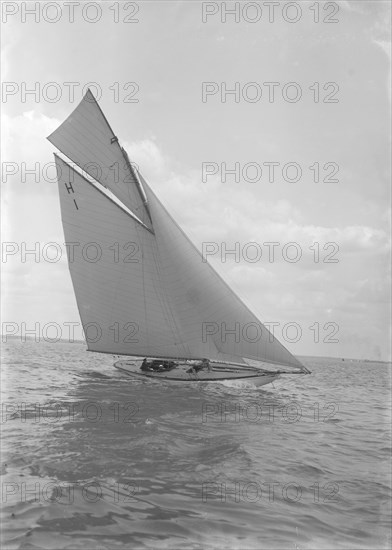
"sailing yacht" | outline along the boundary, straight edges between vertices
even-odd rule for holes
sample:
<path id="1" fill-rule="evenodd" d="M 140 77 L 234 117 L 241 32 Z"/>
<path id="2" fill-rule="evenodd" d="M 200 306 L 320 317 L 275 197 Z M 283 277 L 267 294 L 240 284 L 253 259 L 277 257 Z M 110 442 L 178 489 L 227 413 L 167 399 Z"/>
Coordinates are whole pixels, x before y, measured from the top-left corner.
<path id="1" fill-rule="evenodd" d="M 258 386 L 272 382 L 283 374 L 302 374 L 311 372 L 276 339 L 207 262 L 164 207 L 141 174 L 132 163 L 108 122 L 93 94 L 89 89 L 71 115 L 47 138 L 63 155 L 55 154 L 62 220 L 67 247 L 68 263 L 88 350 L 123 357 L 113 365 L 132 376 L 148 378 L 173 383 L 242 380 Z"/>

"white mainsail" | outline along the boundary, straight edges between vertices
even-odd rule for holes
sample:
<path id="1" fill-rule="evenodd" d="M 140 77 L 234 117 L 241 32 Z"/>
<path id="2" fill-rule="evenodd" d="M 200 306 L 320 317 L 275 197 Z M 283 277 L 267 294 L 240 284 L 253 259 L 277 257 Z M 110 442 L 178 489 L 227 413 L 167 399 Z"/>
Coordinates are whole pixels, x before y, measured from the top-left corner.
<path id="1" fill-rule="evenodd" d="M 127 213 L 121 205 L 110 199 L 99 185 L 90 181 L 56 155 L 63 227 L 67 243 L 79 243 L 71 250 L 69 245 L 69 266 L 82 323 L 86 330 L 87 347 L 93 351 L 136 356 L 221 360 L 242 363 L 245 358 L 307 370 L 261 323 L 205 260 L 167 212 L 140 174 L 133 170 L 133 179 L 127 182 L 127 191 L 107 180 L 103 182 L 132 213 Z M 100 120 L 103 115 L 97 103 L 90 101 L 86 108 L 85 97 L 68 119 L 49 138 L 55 144 L 77 164 L 85 169 L 89 161 L 100 158 L 101 162 L 111 162 L 112 144 L 90 136 L 97 126 L 90 121 Z M 81 140 L 86 142 L 82 153 L 73 156 Z M 84 125 L 86 111 L 89 123 Z M 70 136 L 78 138 L 74 144 Z M 81 130 L 84 137 L 77 136 Z M 116 140 L 115 145 L 122 151 Z"/>
<path id="2" fill-rule="evenodd" d="M 88 348 L 93 351 L 132 355 L 154 356 L 193 356 L 180 334 L 164 288 L 159 277 L 158 253 L 154 235 L 128 214 L 94 185 L 56 156 L 62 219 L 67 246 L 69 266 L 79 311 L 86 334 Z"/>

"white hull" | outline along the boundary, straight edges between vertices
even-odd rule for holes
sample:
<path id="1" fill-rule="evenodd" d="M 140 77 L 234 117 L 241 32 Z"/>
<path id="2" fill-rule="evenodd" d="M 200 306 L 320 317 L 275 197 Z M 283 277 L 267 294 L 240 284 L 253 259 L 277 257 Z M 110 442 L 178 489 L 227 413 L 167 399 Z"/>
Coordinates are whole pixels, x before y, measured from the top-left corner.
<path id="1" fill-rule="evenodd" d="M 173 384 L 195 382 L 218 382 L 237 381 L 243 383 L 247 383 L 258 387 L 273 382 L 279 378 L 279 374 L 274 374 L 267 371 L 257 371 L 253 368 L 239 367 L 234 367 L 222 364 L 214 364 L 211 370 L 203 370 L 196 373 L 191 373 L 187 372 L 191 365 L 186 363 L 179 364 L 178 367 L 166 372 L 145 372 L 140 370 L 140 362 L 132 360 L 120 360 L 115 363 L 114 367 L 138 379 L 147 378 L 164 381 Z"/>

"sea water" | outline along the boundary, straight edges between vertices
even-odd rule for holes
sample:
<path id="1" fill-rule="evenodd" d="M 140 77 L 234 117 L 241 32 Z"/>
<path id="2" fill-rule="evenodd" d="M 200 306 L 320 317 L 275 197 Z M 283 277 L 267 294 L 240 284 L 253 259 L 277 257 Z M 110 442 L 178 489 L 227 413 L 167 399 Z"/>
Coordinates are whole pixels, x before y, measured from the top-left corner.
<path id="1" fill-rule="evenodd" d="M 326 358 L 303 358 L 304 363 L 313 373 L 309 375 L 282 376 L 276 383 L 259 388 L 244 384 L 186 383 L 179 385 L 133 379 L 113 368 L 113 356 L 87 353 L 83 344 L 22 342 L 15 339 L 3 344 L 2 449 L 2 547 L 8 549 L 143 549 L 327 549 L 388 548 L 390 543 L 390 364 Z"/>

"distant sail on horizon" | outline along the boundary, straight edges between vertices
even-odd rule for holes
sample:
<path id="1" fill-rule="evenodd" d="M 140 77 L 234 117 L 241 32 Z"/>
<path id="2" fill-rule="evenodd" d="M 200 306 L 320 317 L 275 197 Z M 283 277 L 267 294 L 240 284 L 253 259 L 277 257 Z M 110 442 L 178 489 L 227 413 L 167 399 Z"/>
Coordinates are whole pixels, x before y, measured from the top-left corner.
<path id="1" fill-rule="evenodd" d="M 140 357 L 155 357 L 195 360 L 205 358 L 212 360 L 246 365 L 246 360 L 282 365 L 308 372 L 306 368 L 278 341 L 249 309 L 205 259 L 166 210 L 140 173 L 132 166 L 92 94 L 90 90 L 66 121 L 47 138 L 65 155 L 91 177 L 87 177 L 55 154 L 63 226 L 66 242 L 81 244 L 98 243 L 102 256 L 96 261 L 90 261 L 77 252 L 72 258 L 68 257 L 70 273 L 83 326 L 98 326 L 102 333 L 88 342 L 88 349 L 92 351 Z M 249 327 L 251 336 L 245 334 L 222 336 L 221 331 L 205 330 L 206 327 L 227 327 L 228 332 L 238 325 L 242 327 Z M 115 242 L 127 260 L 116 258 Z M 252 330 L 256 326 L 261 328 L 256 339 Z M 118 199 L 112 201 L 107 189 Z M 111 167 L 116 163 L 117 177 Z"/>

